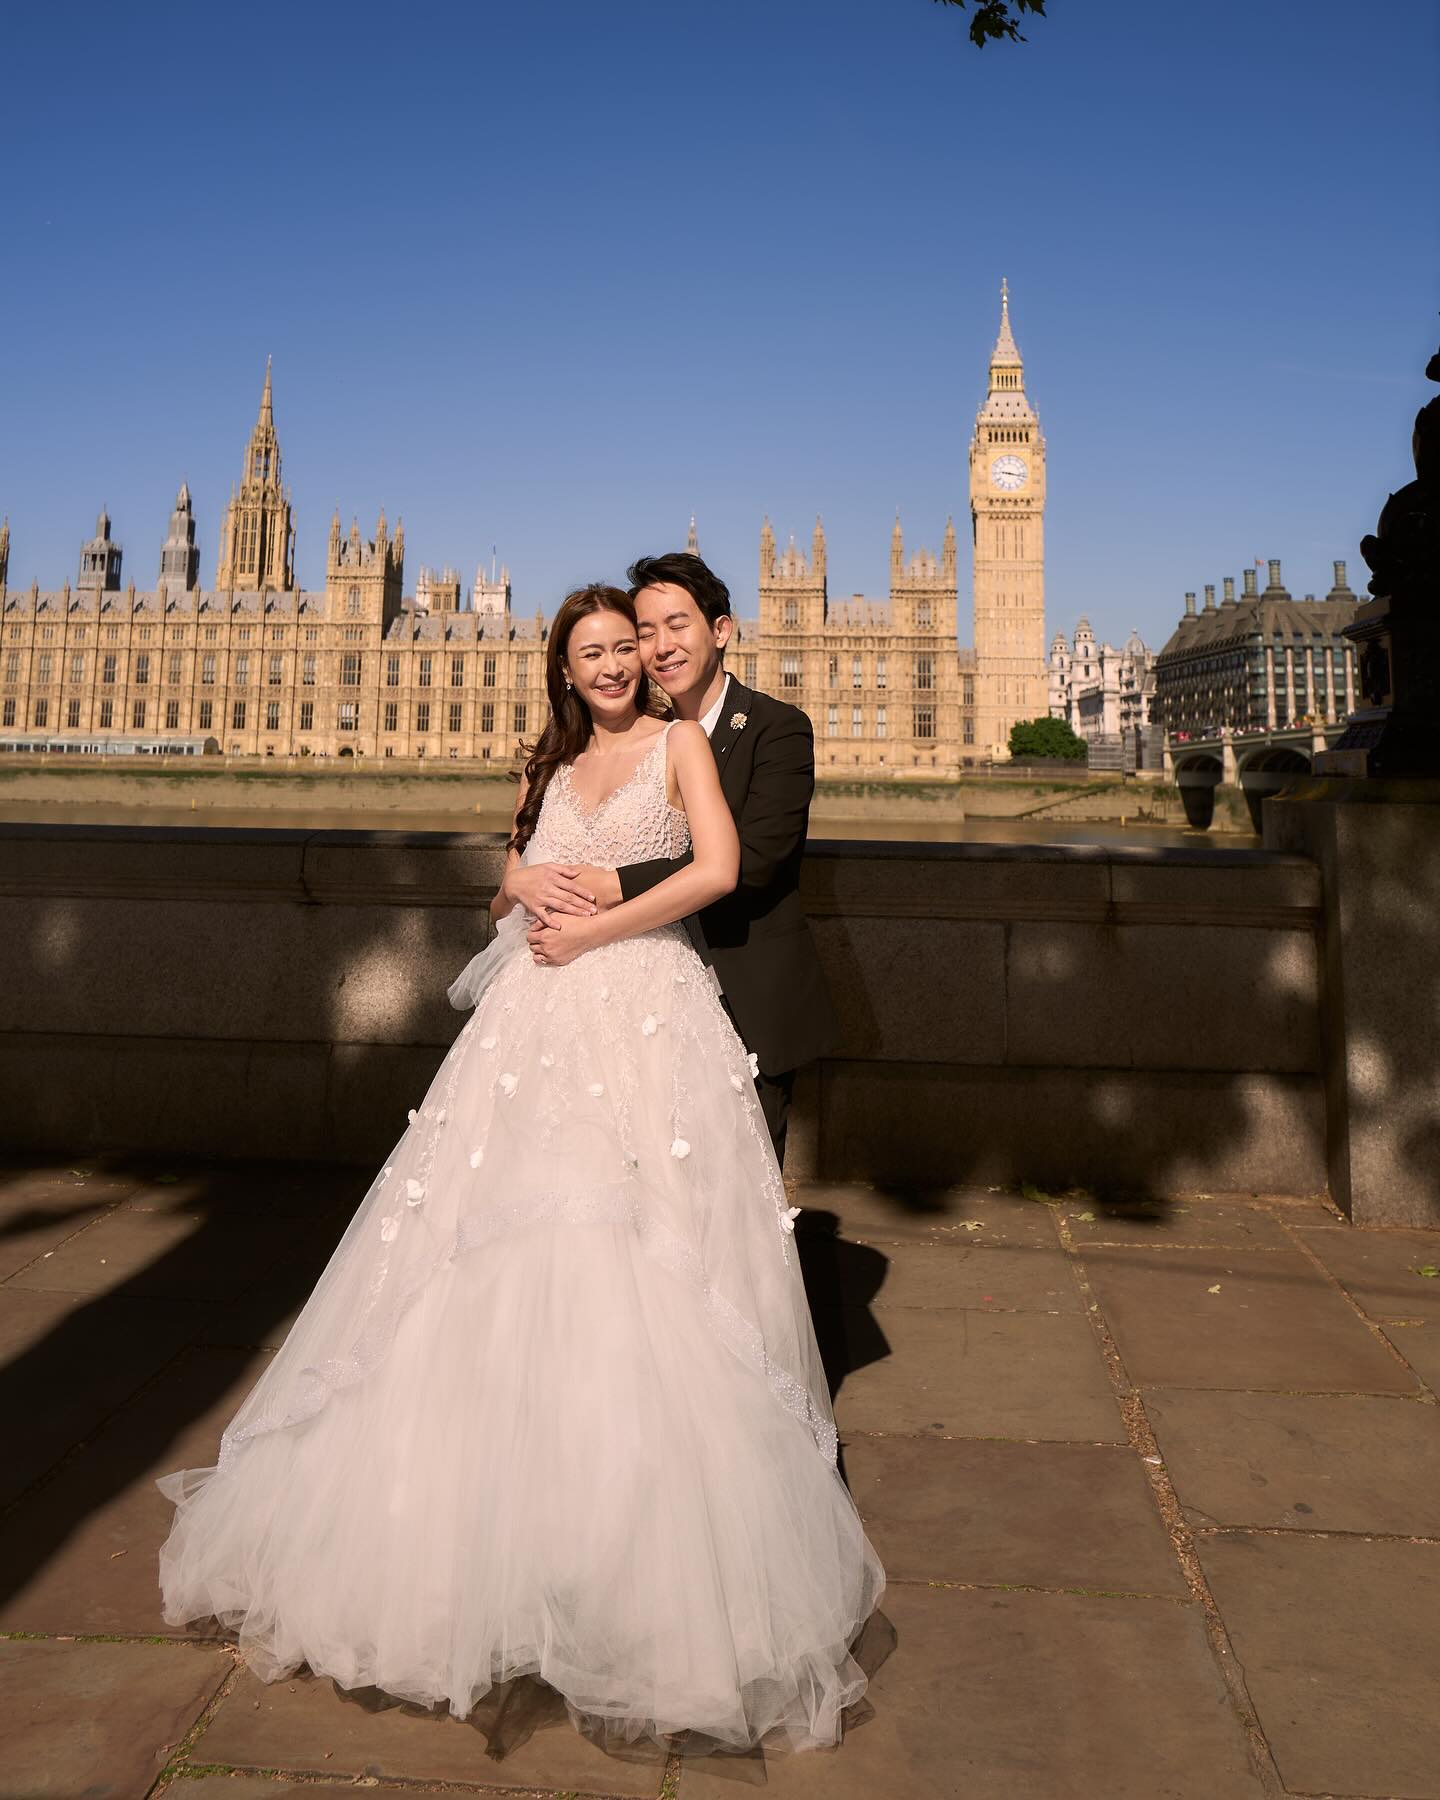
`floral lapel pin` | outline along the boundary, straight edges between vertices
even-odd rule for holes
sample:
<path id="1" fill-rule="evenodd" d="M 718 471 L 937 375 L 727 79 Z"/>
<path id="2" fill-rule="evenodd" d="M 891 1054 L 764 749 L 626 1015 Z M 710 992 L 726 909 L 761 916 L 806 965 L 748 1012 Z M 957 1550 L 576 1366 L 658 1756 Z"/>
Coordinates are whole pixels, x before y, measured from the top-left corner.
<path id="1" fill-rule="evenodd" d="M 748 715 L 742 711 L 737 711 L 731 715 L 729 722 L 730 728 L 735 731 L 740 731 L 744 729 L 747 723 Z"/>

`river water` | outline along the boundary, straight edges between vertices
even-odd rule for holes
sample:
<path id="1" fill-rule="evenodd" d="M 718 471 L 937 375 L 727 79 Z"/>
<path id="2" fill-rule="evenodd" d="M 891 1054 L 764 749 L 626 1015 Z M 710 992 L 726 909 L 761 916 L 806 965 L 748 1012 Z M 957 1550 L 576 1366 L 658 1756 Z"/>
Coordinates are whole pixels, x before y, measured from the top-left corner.
<path id="1" fill-rule="evenodd" d="M 179 807 L 156 804 L 57 803 L 0 799 L 0 819 L 10 823 L 145 826 L 196 826 L 251 829 L 421 832 L 503 832 L 509 829 L 509 818 L 489 810 L 469 815 L 452 809 L 383 810 L 212 806 Z M 915 842 L 1082 845 L 1122 845 L 1177 848 L 1256 848 L 1261 840 L 1249 834 L 1200 832 L 1174 826 L 971 817 L 958 821 L 928 818 L 922 820 L 826 819 L 811 819 L 811 839 Z"/>

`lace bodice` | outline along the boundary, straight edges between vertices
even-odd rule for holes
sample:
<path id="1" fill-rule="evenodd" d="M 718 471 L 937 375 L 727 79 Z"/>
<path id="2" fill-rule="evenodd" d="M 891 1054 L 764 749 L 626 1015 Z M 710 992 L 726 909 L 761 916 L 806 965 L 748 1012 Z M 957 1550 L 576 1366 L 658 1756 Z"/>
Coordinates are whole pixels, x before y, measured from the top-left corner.
<path id="1" fill-rule="evenodd" d="M 691 846 L 687 816 L 669 803 L 667 793 L 667 724 L 629 778 L 591 809 L 574 790 L 571 765 L 562 765 L 549 782 L 526 860 L 588 863 L 598 867 L 616 868 L 653 859 L 679 857 Z"/>

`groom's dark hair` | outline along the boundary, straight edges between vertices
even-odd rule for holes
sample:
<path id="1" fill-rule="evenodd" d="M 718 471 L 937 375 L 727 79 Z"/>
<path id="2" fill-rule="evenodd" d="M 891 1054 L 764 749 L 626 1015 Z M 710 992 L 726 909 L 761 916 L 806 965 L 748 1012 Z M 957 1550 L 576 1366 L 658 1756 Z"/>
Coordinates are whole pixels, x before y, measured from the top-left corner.
<path id="1" fill-rule="evenodd" d="M 731 614 L 729 589 L 698 555 L 688 552 L 673 552 L 665 555 L 639 558 L 628 570 L 629 594 L 632 602 L 642 588 L 671 583 L 688 591 L 708 624 L 713 626 L 717 619 Z"/>

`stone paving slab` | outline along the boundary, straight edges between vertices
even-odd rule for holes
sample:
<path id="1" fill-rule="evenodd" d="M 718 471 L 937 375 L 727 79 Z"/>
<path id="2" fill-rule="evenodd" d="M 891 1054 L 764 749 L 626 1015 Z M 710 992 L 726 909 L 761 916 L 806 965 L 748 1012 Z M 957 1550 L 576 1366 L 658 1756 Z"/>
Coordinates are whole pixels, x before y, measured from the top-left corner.
<path id="1" fill-rule="evenodd" d="M 164 1303 L 109 1297 L 93 1301 L 82 1296 L 34 1292 L 7 1286 L 0 1288 L 0 1415 L 4 1420 L 4 1456 L 0 1460 L 0 1505 L 9 1503 L 170 1361 L 201 1327 L 205 1312 L 203 1302 Z"/>
<path id="2" fill-rule="evenodd" d="M 170 1212 L 188 1210 L 261 1210 L 276 1206 L 290 1215 L 345 1208 L 353 1212 L 363 1198 L 374 1171 L 361 1166 L 263 1162 L 199 1163 L 184 1158 L 170 1165 L 157 1162 L 147 1167 L 143 1178 L 122 1203 L 126 1210 Z"/>
<path id="3" fill-rule="evenodd" d="M 1303 1229 L 1301 1239 L 1343 1286 L 1358 1306 L 1373 1318 L 1422 1318 L 1440 1325 L 1440 1273 L 1425 1277 L 1417 1271 L 1428 1268 L 1440 1271 L 1440 1231 L 1360 1230 L 1338 1225 L 1330 1229 Z"/>
<path id="4" fill-rule="evenodd" d="M 1132 1380 L 1141 1386 L 1414 1393 L 1415 1382 L 1334 1288 L 1299 1251 L 1234 1252 L 1193 1249 L 1139 1249 L 1099 1247 L 1083 1252 L 1084 1267 Z"/>
<path id="5" fill-rule="evenodd" d="M 90 1192 L 88 1184 L 73 1180 L 68 1184 L 37 1184 L 32 1191 L 10 1188 L 0 1198 L 0 1281 L 4 1281 L 57 1248 L 112 1210 L 116 1201 Z"/>
<path id="6" fill-rule="evenodd" d="M 847 1375 L 834 1404 L 842 1434 L 869 1432 L 1096 1442 L 1126 1442 L 1123 1422 L 1094 1336 L 1085 1318 L 1039 1313 L 991 1313 L 953 1309 L 893 1309 L 882 1316 L 891 1354 Z"/>
<path id="7" fill-rule="evenodd" d="M 882 1603 L 898 1634 L 896 1649 L 875 1675 L 866 1697 L 874 1715 L 849 1733 L 837 1751 L 767 1758 L 765 1789 L 778 1800 L 1140 1800 L 1260 1800 L 1264 1792 L 1208 1647 L 1198 1609 L 1165 1600 L 1129 1600 L 1063 1595 L 896 1588 Z M 682 1765 L 678 1800 L 736 1800 L 744 1774 L 710 1758 Z"/>
<path id="8" fill-rule="evenodd" d="M 256 1217 L 206 1213 L 197 1209 L 168 1213 L 116 1209 L 64 1243 L 53 1255 L 12 1277 L 9 1285 L 29 1290 L 97 1295 L 122 1288 L 129 1294 L 157 1298 L 223 1298 L 242 1292 L 288 1252 L 295 1238 L 292 1223 L 278 1210 Z"/>
<path id="9" fill-rule="evenodd" d="M 172 1753 L 230 1670 L 232 1661 L 222 1649 L 200 1646 L 0 1640 L 0 1683 L 6 1702 L 0 1710 L 0 1800 L 143 1800 Z"/>
<path id="10" fill-rule="evenodd" d="M 947 1244 L 926 1245 L 907 1243 L 890 1245 L 883 1281 L 868 1303 L 874 1307 L 957 1307 L 994 1310 L 1080 1313 L 1082 1306 L 1067 1256 L 1062 1251 Z"/>
<path id="11" fill-rule="evenodd" d="M 1280 1218 L 1267 1207 L 1248 1200 L 1219 1201 L 1208 1198 L 1190 1197 L 1127 1205 L 1090 1201 L 1058 1209 L 1077 1246 L 1101 1243 L 1147 1246 L 1156 1244 L 1244 1249 L 1293 1248 L 1293 1243 Z"/>
<path id="12" fill-rule="evenodd" d="M 26 1497 L 6 1519 L 0 1545 L 0 1631 L 186 1635 L 162 1620 L 156 1553 L 170 1528 L 174 1508 L 153 1484 L 155 1476 L 180 1468 L 214 1464 L 220 1433 L 265 1366 L 266 1356 L 255 1352 L 195 1348 L 184 1352 L 156 1383 L 123 1409 L 51 1480 Z"/>
<path id="13" fill-rule="evenodd" d="M 81 1157 L 43 1161 L 0 1160 L 0 1217 L 6 1216 L 13 1208 L 52 1205 L 61 1209 L 79 1202 L 103 1206 L 119 1204 L 145 1180 L 143 1169 L 127 1160 Z"/>
<path id="14" fill-rule="evenodd" d="M 608 1755 L 576 1732 L 562 1713 L 498 1761 L 487 1753 L 486 1737 L 475 1723 L 456 1720 L 442 1708 L 432 1711 L 406 1704 L 383 1704 L 367 1695 L 348 1695 L 331 1681 L 300 1675 L 266 1684 L 245 1670 L 194 1747 L 193 1760 L 300 1774 L 465 1782 L 480 1788 L 543 1788 L 610 1796 L 657 1796 L 662 1782 L 666 1758 L 656 1745 L 636 1752 L 634 1759 Z"/>
<path id="15" fill-rule="evenodd" d="M 1033 1444 L 898 1437 L 854 1438 L 846 1447 L 846 1474 L 869 1534 L 892 1581 L 944 1580 L 980 1584 L 1096 1589 L 1184 1597 L 1188 1589 L 1141 1465 L 1132 1448 L 1068 1444 Z"/>
<path id="16" fill-rule="evenodd" d="M 1383 1333 L 1431 1392 L 1440 1397 L 1440 1321 L 1428 1321 L 1418 1324 L 1401 1325 L 1392 1321 L 1385 1325 Z"/>
<path id="17" fill-rule="evenodd" d="M 454 1786 L 418 1785 L 408 1782 L 400 1786 L 363 1777 L 363 1787 L 354 1780 L 335 1782 L 320 1780 L 298 1784 L 285 1779 L 254 1775 L 211 1774 L 188 1779 L 170 1789 L 176 1800 L 333 1800 L 342 1795 L 354 1800 L 358 1792 L 368 1800 L 399 1800 L 403 1796 L 457 1794 Z"/>
<path id="18" fill-rule="evenodd" d="M 871 1186 L 799 1183 L 796 1190 L 796 1204 L 837 1215 L 845 1235 L 867 1242 L 971 1242 L 1055 1249 L 1058 1239 L 1050 1207 L 1015 1195 L 978 1188 L 885 1189 Z M 982 1230 L 972 1233 L 966 1225 L 978 1221 Z"/>
<path id="19" fill-rule="evenodd" d="M 1235 1533 L 1200 1537 L 1198 1551 L 1227 1626 L 1251 1698 L 1287 1789 L 1306 1794 L 1404 1796 L 1406 1800 L 1436 1800 L 1440 1795 L 1440 1711 L 1436 1705 L 1440 1649 L 1440 1546 L 1390 1540 Z"/>
<path id="20" fill-rule="evenodd" d="M 1176 1492 L 1192 1524 L 1440 1536 L 1440 1408 L 1401 1398 L 1245 1393 L 1215 1393 L 1168 1390 L 1146 1395 L 1146 1409 Z"/>

